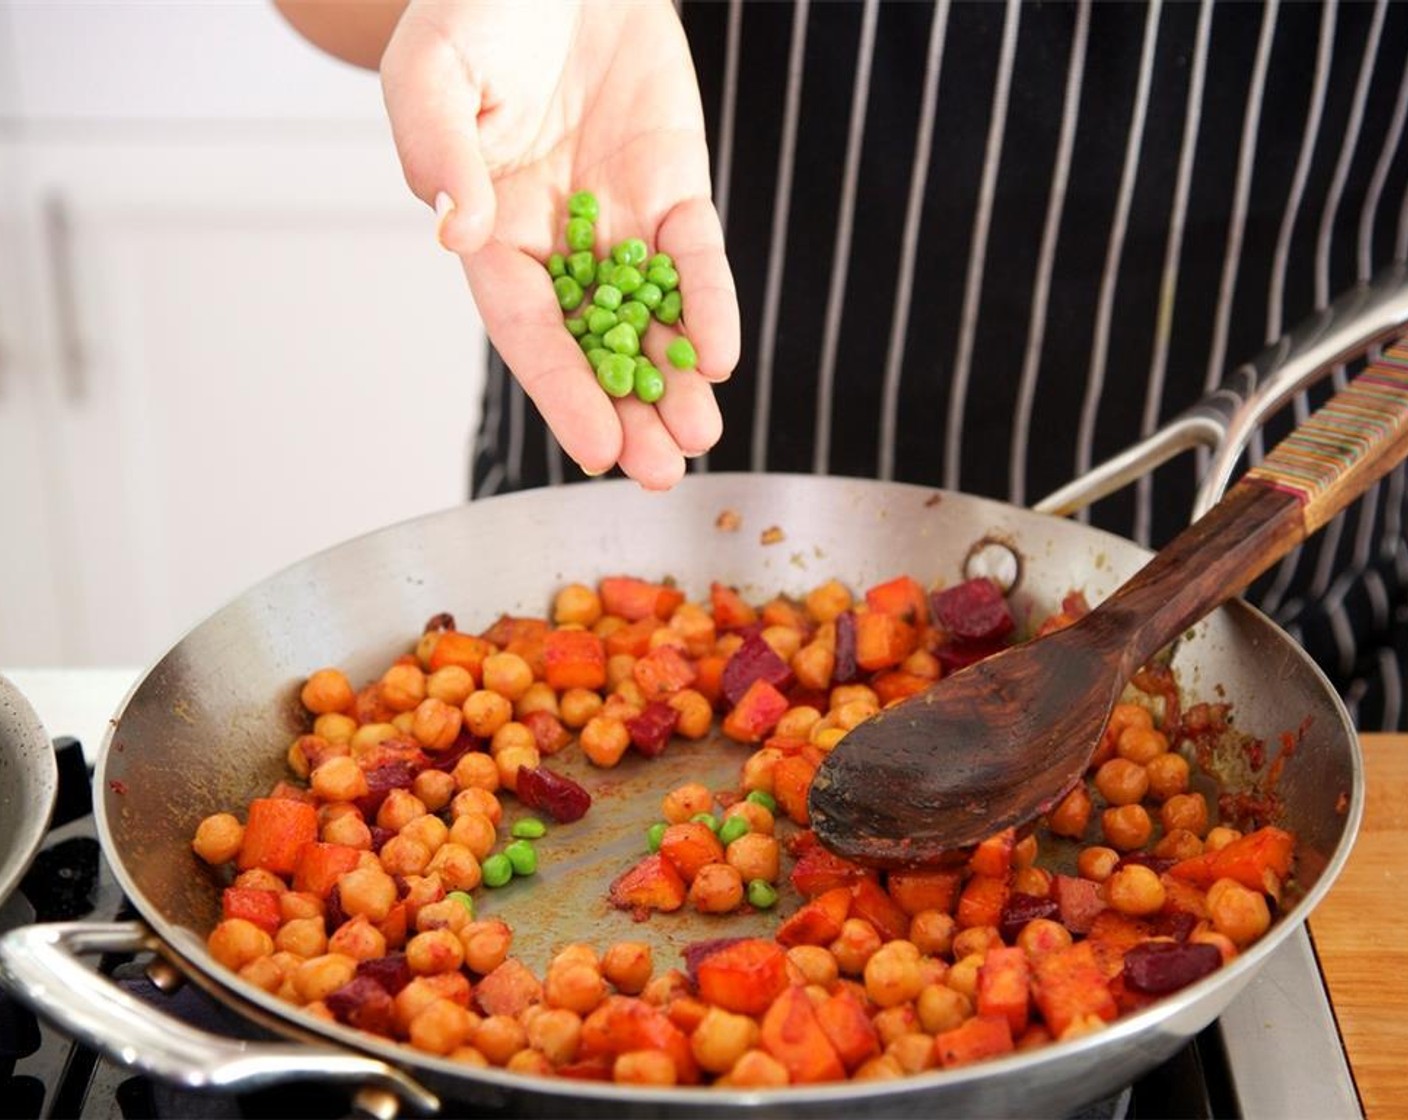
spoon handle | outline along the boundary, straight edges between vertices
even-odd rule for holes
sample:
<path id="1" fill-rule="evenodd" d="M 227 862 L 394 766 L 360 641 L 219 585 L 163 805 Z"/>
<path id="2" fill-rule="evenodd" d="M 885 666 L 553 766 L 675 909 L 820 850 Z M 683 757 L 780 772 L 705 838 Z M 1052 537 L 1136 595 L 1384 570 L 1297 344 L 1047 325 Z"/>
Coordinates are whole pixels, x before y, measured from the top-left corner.
<path id="1" fill-rule="evenodd" d="M 1408 341 L 1390 349 L 1298 428 L 1225 494 L 1220 502 L 1172 541 L 1142 570 L 1093 613 L 1105 615 L 1103 648 L 1119 659 L 1122 675 L 1128 676 L 1189 625 L 1240 591 L 1374 484 L 1408 454 Z"/>

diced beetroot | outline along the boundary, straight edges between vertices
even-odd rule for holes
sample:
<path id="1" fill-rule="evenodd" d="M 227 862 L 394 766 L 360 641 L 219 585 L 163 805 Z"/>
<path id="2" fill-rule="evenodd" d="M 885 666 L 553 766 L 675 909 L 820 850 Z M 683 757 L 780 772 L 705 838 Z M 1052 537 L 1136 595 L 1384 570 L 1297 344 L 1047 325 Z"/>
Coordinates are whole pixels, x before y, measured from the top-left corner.
<path id="1" fill-rule="evenodd" d="M 375 981 L 394 997 L 409 983 L 413 975 L 404 953 L 391 953 L 382 957 L 367 959 L 358 962 L 355 976 L 369 978 Z"/>
<path id="2" fill-rule="evenodd" d="M 550 755 L 565 747 L 571 740 L 570 734 L 557 716 L 545 710 L 538 710 L 524 714 L 519 720 L 533 732 L 536 746 L 543 755 Z"/>
<path id="3" fill-rule="evenodd" d="M 1013 892 L 1008 897 L 1002 911 L 998 927 L 1004 941 L 1010 944 L 1030 921 L 1040 918 L 1045 919 L 1055 918 L 1059 913 L 1059 906 L 1055 899 L 1017 892 Z"/>
<path id="4" fill-rule="evenodd" d="M 936 654 L 945 672 L 952 673 L 983 660 L 1007 648 L 1008 643 L 1002 639 L 992 642 L 947 642 L 937 648 Z"/>
<path id="5" fill-rule="evenodd" d="M 1053 877 L 1052 896 L 1058 905 L 1060 920 L 1072 933 L 1088 933 L 1096 916 L 1105 909 L 1105 901 L 1100 897 L 1099 885 L 1089 880 L 1059 874 Z"/>
<path id="6" fill-rule="evenodd" d="M 1148 941 L 1135 946 L 1124 953 L 1124 980 L 1127 985 L 1137 991 L 1152 994 L 1162 994 L 1178 990 L 1211 973 L 1222 965 L 1221 952 L 1214 945 L 1203 943 L 1179 944 L 1168 942 Z"/>
<path id="7" fill-rule="evenodd" d="M 369 828 L 370 834 L 371 850 L 379 853 L 384 844 L 398 833 L 392 830 L 373 824 Z"/>
<path id="8" fill-rule="evenodd" d="M 785 690 L 792 682 L 792 674 L 789 665 L 759 636 L 752 636 L 746 639 L 730 658 L 724 669 L 722 679 L 722 691 L 730 706 L 736 706 L 756 679 L 765 680 L 779 690 Z"/>
<path id="9" fill-rule="evenodd" d="M 356 975 L 352 980 L 325 997 L 325 1003 L 338 1021 L 353 1027 L 383 1035 L 394 1034 L 393 1000 L 390 993 L 376 980 L 370 976 Z"/>
<path id="10" fill-rule="evenodd" d="M 546 812 L 561 824 L 579 820 L 591 806 L 591 795 L 578 783 L 545 767 L 540 766 L 535 768 L 524 767 L 519 770 L 516 794 L 519 800 L 528 807 Z"/>
<path id="11" fill-rule="evenodd" d="M 840 684 L 849 683 L 855 680 L 859 671 L 856 659 L 856 624 L 854 612 L 848 610 L 841 613 L 835 620 L 835 661 L 832 677 L 833 682 Z"/>
<path id="12" fill-rule="evenodd" d="M 960 644 L 975 643 L 990 644 L 1004 637 L 1014 629 L 1015 622 L 1004 595 L 996 583 L 986 578 L 976 578 L 964 581 L 952 587 L 932 592 L 930 598 L 932 616 L 938 625 Z"/>
<path id="13" fill-rule="evenodd" d="M 366 819 L 373 818 L 392 789 L 410 789 L 418 770 L 410 761 L 398 760 L 388 762 L 365 771 L 368 793 L 354 802 Z"/>
<path id="14" fill-rule="evenodd" d="M 462 728 L 453 744 L 446 750 L 430 753 L 426 769 L 452 771 L 461 758 L 467 754 L 484 748 L 484 741 Z"/>
<path id="15" fill-rule="evenodd" d="M 657 700 L 650 702 L 640 714 L 627 720 L 625 724 L 633 746 L 641 753 L 654 759 L 665 750 L 678 722 L 680 712 L 663 701 Z"/>
<path id="16" fill-rule="evenodd" d="M 326 931 L 330 935 L 343 925 L 348 919 L 348 915 L 341 905 L 339 888 L 334 886 L 325 900 L 324 922 Z"/>
<path id="17" fill-rule="evenodd" d="M 1184 911 L 1165 911 L 1151 918 L 1154 931 L 1157 936 L 1173 938 L 1177 942 L 1185 942 L 1199 923 L 1197 915 Z"/>
<path id="18" fill-rule="evenodd" d="M 697 977 L 699 964 L 710 955 L 728 946 L 744 939 L 740 937 L 724 937 L 693 942 L 685 946 L 681 951 L 686 967 L 686 973 L 692 986 L 697 986 Z"/>

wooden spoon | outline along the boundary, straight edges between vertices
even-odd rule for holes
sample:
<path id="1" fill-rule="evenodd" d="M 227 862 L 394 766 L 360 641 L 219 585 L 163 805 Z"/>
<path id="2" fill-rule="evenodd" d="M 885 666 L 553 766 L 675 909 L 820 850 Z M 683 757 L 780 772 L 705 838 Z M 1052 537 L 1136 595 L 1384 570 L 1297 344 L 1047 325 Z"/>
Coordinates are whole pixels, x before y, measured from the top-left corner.
<path id="1" fill-rule="evenodd" d="M 1236 594 L 1356 498 L 1408 454 L 1408 346 L 1401 345 L 1368 368 L 1229 490 L 1222 501 L 1160 551 L 1144 568 L 1081 620 L 1064 629 L 980 661 L 860 724 L 843 737 L 820 766 L 809 793 L 810 824 L 825 847 L 849 859 L 881 866 L 920 866 L 951 861 L 960 849 L 1046 812 L 1084 775 L 1114 704 L 1133 673 L 1184 630 Z"/>

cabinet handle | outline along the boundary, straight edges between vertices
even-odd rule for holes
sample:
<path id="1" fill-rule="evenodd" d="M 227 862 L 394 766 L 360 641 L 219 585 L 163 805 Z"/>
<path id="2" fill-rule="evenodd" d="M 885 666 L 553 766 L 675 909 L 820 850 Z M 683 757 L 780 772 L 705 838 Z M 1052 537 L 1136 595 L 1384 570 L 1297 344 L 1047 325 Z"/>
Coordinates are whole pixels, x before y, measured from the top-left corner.
<path id="1" fill-rule="evenodd" d="M 88 396 L 87 372 L 88 360 L 87 348 L 81 334 L 73 255 L 73 236 L 70 210 L 62 195 L 52 192 L 46 197 L 44 205 L 45 229 L 48 242 L 53 291 L 59 334 L 60 366 L 65 397 L 72 403 L 82 403 Z"/>

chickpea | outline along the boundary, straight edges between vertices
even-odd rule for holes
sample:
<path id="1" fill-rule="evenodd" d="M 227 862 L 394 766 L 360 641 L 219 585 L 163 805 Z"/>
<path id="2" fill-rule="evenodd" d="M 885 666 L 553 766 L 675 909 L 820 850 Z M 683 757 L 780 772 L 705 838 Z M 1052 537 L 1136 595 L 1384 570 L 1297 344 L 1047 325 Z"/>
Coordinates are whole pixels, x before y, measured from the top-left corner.
<path id="1" fill-rule="evenodd" d="M 960 959 L 972 955 L 986 956 L 988 949 L 1002 946 L 1001 934 L 995 926 L 972 926 L 959 931 L 953 938 L 951 949 L 954 959 Z"/>
<path id="2" fill-rule="evenodd" d="M 356 971 L 357 961 L 350 957 L 335 953 L 329 953 L 304 961 L 294 971 L 292 979 L 294 990 L 304 1004 L 322 1000 L 352 979 Z"/>
<path id="3" fill-rule="evenodd" d="M 818 623 L 832 622 L 843 613 L 851 608 L 854 602 L 852 594 L 839 580 L 831 579 L 808 591 L 803 601 L 807 614 Z"/>
<path id="4" fill-rule="evenodd" d="M 360 725 L 349 740 L 349 748 L 352 759 L 362 759 L 382 743 L 389 739 L 395 738 L 399 733 L 395 725 L 389 722 L 377 722 Z"/>
<path id="5" fill-rule="evenodd" d="M 1128 804 L 1104 810 L 1101 816 L 1102 831 L 1109 844 L 1120 851 L 1132 851 L 1142 847 L 1149 841 L 1153 830 L 1152 820 L 1141 804 Z"/>
<path id="6" fill-rule="evenodd" d="M 350 756 L 329 758 L 310 773 L 310 786 L 316 796 L 326 801 L 352 801 L 367 794 L 368 786 L 364 772 Z"/>
<path id="7" fill-rule="evenodd" d="M 482 667 L 482 681 L 484 689 L 498 693 L 511 703 L 520 699 L 531 685 L 534 679 L 532 668 L 524 658 L 518 654 L 504 651 L 491 654 L 484 659 Z"/>
<path id="8" fill-rule="evenodd" d="M 948 956 L 951 952 L 956 929 L 956 921 L 953 916 L 938 910 L 925 910 L 913 915 L 910 920 L 909 939 L 925 956 Z"/>
<path id="9" fill-rule="evenodd" d="M 243 842 L 244 827 L 232 813 L 217 813 L 204 818 L 198 826 L 192 844 L 193 849 L 202 860 L 213 865 L 223 864 L 235 858 Z"/>
<path id="10" fill-rule="evenodd" d="M 845 729 L 834 726 L 828 726 L 825 718 L 812 728 L 811 743 L 824 752 L 829 752 L 836 746 L 846 733 Z"/>
<path id="11" fill-rule="evenodd" d="M 785 1087 L 791 1082 L 786 1067 L 766 1051 L 759 1049 L 750 1049 L 741 1056 L 731 1069 L 716 1081 L 717 1085 L 727 1088 L 741 1088 L 748 1089 Z"/>
<path id="12" fill-rule="evenodd" d="M 836 959 L 826 948 L 810 945 L 798 945 L 787 950 L 788 963 L 797 970 L 803 982 L 829 988 L 834 984 L 839 975 L 839 969 Z"/>
<path id="13" fill-rule="evenodd" d="M 760 791 L 771 794 L 774 790 L 773 771 L 777 763 L 783 757 L 783 752 L 776 748 L 765 746 L 752 754 L 744 761 L 741 777 L 741 786 L 745 792 Z"/>
<path id="14" fill-rule="evenodd" d="M 1239 949 L 1244 948 L 1262 936 L 1270 926 L 1270 912 L 1265 896 L 1232 880 L 1219 880 L 1208 890 L 1207 901 L 1209 917 L 1214 931 L 1229 939 Z"/>
<path id="15" fill-rule="evenodd" d="M 725 854 L 726 863 L 734 868 L 744 882 L 760 879 L 776 883 L 780 873 L 780 845 L 776 839 L 763 833 L 749 832 L 728 845 Z"/>
<path id="16" fill-rule="evenodd" d="M 535 680 L 517 701 L 514 706 L 515 717 L 521 721 L 524 717 L 535 712 L 545 712 L 560 719 L 560 703 L 556 691 L 544 681 Z"/>
<path id="17" fill-rule="evenodd" d="M 471 693 L 463 703 L 461 709 L 465 725 L 474 736 L 486 739 L 491 737 L 497 729 L 512 719 L 513 709 L 511 700 L 498 692 L 485 688 Z"/>
<path id="18" fill-rule="evenodd" d="M 1016 945 L 1024 951 L 1029 959 L 1035 960 L 1052 952 L 1067 948 L 1072 944 L 1073 940 L 1071 933 L 1064 925 L 1051 919 L 1037 918 L 1027 923 L 1019 933 L 1016 939 Z"/>
<path id="19" fill-rule="evenodd" d="M 653 969 L 652 949 L 647 942 L 614 942 L 602 957 L 601 970 L 604 977 L 620 991 L 628 995 L 638 995 L 650 980 Z"/>
<path id="20" fill-rule="evenodd" d="M 462 665 L 444 665 L 428 675 L 426 682 L 426 696 L 459 709 L 475 689 L 475 680 L 470 671 Z"/>
<path id="21" fill-rule="evenodd" d="M 446 890 L 469 892 L 478 887 L 482 881 L 482 870 L 479 858 L 469 846 L 447 840 L 433 855 L 427 868 L 428 873 L 439 877 Z"/>
<path id="22" fill-rule="evenodd" d="M 1223 965 L 1230 964 L 1240 954 L 1237 946 L 1224 934 L 1217 932 L 1203 924 L 1198 927 L 1190 934 L 1188 939 L 1189 943 L 1202 944 L 1211 944 L 1220 951 Z"/>
<path id="23" fill-rule="evenodd" d="M 212 956 L 221 964 L 234 971 L 238 971 L 256 959 L 269 956 L 275 951 L 274 941 L 264 930 L 245 919 L 231 918 L 218 923 L 207 938 L 207 946 Z"/>
<path id="24" fill-rule="evenodd" d="M 500 788 L 497 764 L 490 755 L 479 751 L 473 751 L 467 753 L 460 758 L 451 772 L 456 788 L 460 790 L 475 788 L 492 793 Z"/>
<path id="25" fill-rule="evenodd" d="M 238 888 L 281 892 L 287 889 L 287 884 L 277 875 L 265 869 L 259 868 L 252 868 L 238 873 L 232 885 Z"/>
<path id="26" fill-rule="evenodd" d="M 1093 804 L 1084 781 L 1077 783 L 1048 815 L 1047 822 L 1051 832 L 1056 835 L 1078 839 L 1084 836 L 1093 810 Z"/>
<path id="27" fill-rule="evenodd" d="M 460 708 L 433 697 L 427 697 L 415 708 L 411 732 L 414 738 L 428 750 L 433 751 L 446 750 L 454 744 L 459 734 L 464 717 Z"/>
<path id="28" fill-rule="evenodd" d="M 584 688 L 577 687 L 566 690 L 559 699 L 559 714 L 562 721 L 568 728 L 577 729 L 582 728 L 601 712 L 604 703 L 600 695 L 594 691 Z"/>
<path id="29" fill-rule="evenodd" d="M 917 1031 L 904 1034 L 892 1041 L 887 1047 L 885 1052 L 886 1056 L 892 1057 L 906 1074 L 913 1075 L 934 1067 L 937 1063 L 933 1036 L 925 1033 Z"/>
<path id="30" fill-rule="evenodd" d="M 743 1055 L 757 1043 L 759 1032 L 758 1023 L 748 1016 L 729 1012 L 719 1007 L 710 1007 L 690 1037 L 691 1052 L 702 1069 L 712 1073 L 724 1073 L 731 1069 Z"/>
<path id="31" fill-rule="evenodd" d="M 619 1084 L 635 1084 L 665 1086 L 674 1086 L 678 1080 L 678 1073 L 674 1061 L 662 1050 L 627 1050 L 615 1058 L 612 1069 L 612 1080 Z"/>
<path id="32" fill-rule="evenodd" d="M 347 714 L 340 712 L 329 712 L 317 716 L 313 725 L 313 734 L 332 745 L 348 746 L 358 726 L 357 721 Z"/>
<path id="33" fill-rule="evenodd" d="M 544 985 L 544 1000 L 548 1007 L 564 1008 L 584 1016 L 588 1014 L 605 998 L 607 991 L 606 983 L 599 968 L 595 962 L 569 960 L 549 968 Z"/>
<path id="34" fill-rule="evenodd" d="M 867 960 L 863 972 L 866 994 L 872 1002 L 881 1007 L 891 1007 L 914 1000 L 924 986 L 919 964 L 919 952 L 912 942 L 904 941 L 893 941 L 883 945 Z"/>
<path id="35" fill-rule="evenodd" d="M 345 712 L 354 702 L 355 693 L 345 675 L 337 668 L 325 668 L 316 671 L 306 680 L 300 691 L 300 701 L 307 710 L 317 715 Z"/>
<path id="36" fill-rule="evenodd" d="M 327 951 L 327 938 L 322 917 L 311 917 L 290 920 L 284 923 L 273 937 L 275 950 L 293 953 L 306 959 L 320 955 Z"/>
<path id="37" fill-rule="evenodd" d="M 467 982 L 455 985 L 454 980 L 464 981 L 463 977 L 448 973 L 427 976 L 415 976 L 393 998 L 393 1021 L 398 1033 L 404 1036 L 408 1034 L 410 1023 L 424 1010 L 439 999 L 447 999 L 467 1008 L 469 996 L 469 986 Z M 477 1018 L 471 1018 L 472 1029 L 478 1026 Z"/>
<path id="38" fill-rule="evenodd" d="M 453 818 L 469 813 L 479 813 L 487 817 L 496 828 L 502 819 L 502 805 L 493 792 L 477 787 L 467 787 L 459 792 L 451 803 L 451 813 Z"/>
<path id="39" fill-rule="evenodd" d="M 1013 867 L 1020 870 L 1033 866 L 1039 853 L 1039 844 L 1035 833 L 1030 833 L 1015 842 L 1011 855 L 1011 862 Z"/>
<path id="40" fill-rule="evenodd" d="M 867 920 L 856 918 L 849 918 L 843 923 L 841 933 L 829 948 L 843 974 L 854 976 L 861 975 L 870 956 L 879 949 L 882 942 L 878 933 Z"/>
<path id="41" fill-rule="evenodd" d="M 327 951 L 359 961 L 383 957 L 387 950 L 386 937 L 364 916 L 359 915 L 343 923 L 328 940 Z"/>
<path id="42" fill-rule="evenodd" d="M 713 793 L 700 782 L 690 782 L 679 786 L 667 793 L 662 802 L 662 815 L 669 824 L 680 824 L 688 821 L 698 813 L 711 812 L 715 805 Z"/>
<path id="43" fill-rule="evenodd" d="M 565 1008 L 544 1008 L 525 1025 L 527 1041 L 532 1048 L 540 1053 L 554 1066 L 561 1066 L 576 1059 L 581 1041 L 583 1023 L 580 1015 Z"/>
<path id="44" fill-rule="evenodd" d="M 417 909 L 414 925 L 417 932 L 425 932 L 431 930 L 449 930 L 457 935 L 472 920 L 468 909 L 458 900 L 446 898 L 438 901 L 426 903 Z"/>
<path id="45" fill-rule="evenodd" d="M 435 1054 L 444 1055 L 464 1045 L 475 1026 L 472 1014 L 464 1007 L 450 999 L 441 998 L 433 1001 L 411 1020 L 409 1028 L 409 1041 L 416 1049 Z"/>
<path id="46" fill-rule="evenodd" d="M 772 734 L 780 738 L 807 739 L 813 726 L 822 718 L 822 713 L 810 705 L 797 705 L 788 709 L 779 720 Z"/>
<path id="47" fill-rule="evenodd" d="M 427 810 L 425 804 L 407 789 L 392 789 L 383 801 L 377 812 L 377 824 L 383 828 L 398 832 L 413 820 L 426 814 Z"/>
<path id="48" fill-rule="evenodd" d="M 606 666 L 606 691 L 614 693 L 623 683 L 634 680 L 634 667 L 637 659 L 634 655 L 622 653 L 608 655 Z"/>
<path id="49" fill-rule="evenodd" d="M 829 700 L 830 710 L 834 711 L 848 704 L 855 702 L 865 702 L 870 704 L 876 712 L 880 707 L 878 695 L 869 686 L 861 684 L 839 685 L 832 689 Z"/>
<path id="50" fill-rule="evenodd" d="M 835 653 L 832 647 L 820 640 L 813 640 L 799 648 L 790 658 L 789 665 L 797 681 L 802 687 L 821 691 L 830 687 L 835 669 Z"/>
<path id="51" fill-rule="evenodd" d="M 345 873 L 338 880 L 339 899 L 343 909 L 349 916 L 364 915 L 371 921 L 378 922 L 384 919 L 397 900 L 397 887 L 392 877 L 378 867 L 362 867 Z"/>
<path id="52" fill-rule="evenodd" d="M 1112 848 L 1100 846 L 1092 846 L 1082 850 L 1077 857 L 1077 873 L 1083 878 L 1099 883 L 1105 882 L 1113 872 L 1120 858 L 1120 854 Z"/>
<path id="53" fill-rule="evenodd" d="M 1219 851 L 1235 840 L 1240 839 L 1242 834 L 1239 830 L 1224 826 L 1217 826 L 1207 831 L 1205 838 L 1205 851 Z"/>
<path id="54" fill-rule="evenodd" d="M 448 842 L 462 846 L 481 862 L 491 853 L 496 840 L 496 830 L 492 821 L 482 813 L 470 811 L 455 818 L 449 832 Z"/>
<path id="55" fill-rule="evenodd" d="M 415 717 L 414 709 L 394 714 L 390 722 L 399 736 L 403 738 L 412 737 Z"/>
<path id="56" fill-rule="evenodd" d="M 1133 726 L 1123 730 L 1116 740 L 1116 750 L 1119 757 L 1143 766 L 1169 750 L 1168 738 L 1160 731 L 1152 727 L 1143 727 Z"/>
<path id="57" fill-rule="evenodd" d="M 828 717 L 832 722 L 832 726 L 843 731 L 848 731 L 878 713 L 880 709 L 879 704 L 865 699 L 857 699 L 840 705 L 833 705 Z"/>
<path id="58" fill-rule="evenodd" d="M 510 720 L 502 725 L 492 736 L 490 742 L 490 754 L 496 759 L 504 751 L 512 748 L 537 747 L 537 740 L 532 730 L 526 725 L 515 720 Z"/>
<path id="59" fill-rule="evenodd" d="M 472 971 L 482 975 L 490 972 L 506 959 L 511 945 L 512 935 L 509 926 L 501 920 L 490 919 L 472 922 L 459 932 L 464 949 L 464 963 Z"/>
<path id="60" fill-rule="evenodd" d="M 418 665 L 398 663 L 390 667 L 380 679 L 382 701 L 395 713 L 413 711 L 426 697 L 426 675 Z"/>
<path id="61" fill-rule="evenodd" d="M 302 918 L 323 918 L 325 911 L 322 899 L 312 893 L 293 891 L 285 891 L 279 897 L 280 921 L 286 922 Z"/>
<path id="62" fill-rule="evenodd" d="M 789 626 L 774 625 L 766 627 L 759 633 L 762 640 L 785 662 L 790 662 L 802 647 L 804 636 L 801 631 Z"/>
<path id="63" fill-rule="evenodd" d="M 248 982 L 269 993 L 276 994 L 283 985 L 285 977 L 285 970 L 274 956 L 257 957 L 239 969 L 239 975 Z"/>
<path id="64" fill-rule="evenodd" d="M 1149 794 L 1153 799 L 1162 803 L 1176 795 L 1185 793 L 1188 788 L 1190 776 L 1190 766 L 1186 759 L 1178 753 L 1168 752 L 1158 755 L 1145 765 L 1149 786 Z"/>
<path id="65" fill-rule="evenodd" d="M 1160 819 L 1166 831 L 1184 829 L 1199 837 L 1205 837 L 1208 831 L 1209 815 L 1207 803 L 1202 793 L 1177 793 L 1164 801 L 1160 811 Z"/>
<path id="66" fill-rule="evenodd" d="M 1166 899 L 1165 889 L 1156 872 L 1144 865 L 1129 864 L 1115 871 L 1105 883 L 1105 896 L 1110 907 L 1120 913 L 1138 917 L 1152 915 L 1162 909 Z"/>
<path id="67" fill-rule="evenodd" d="M 525 1028 L 513 1017 L 506 1015 L 490 1015 L 482 1020 L 469 1040 L 493 1065 L 504 1066 L 517 1053 L 527 1046 L 527 1034 Z"/>
<path id="68" fill-rule="evenodd" d="M 970 1001 L 976 998 L 978 974 L 984 962 L 984 956 L 980 954 L 973 954 L 958 959 L 946 974 L 944 982 L 947 986 L 967 997 Z"/>
<path id="69" fill-rule="evenodd" d="M 553 621 L 559 625 L 573 624 L 585 627 L 592 627 L 603 615 L 603 607 L 599 594 L 593 589 L 581 583 L 572 583 L 562 587 L 554 598 L 553 609 Z"/>
<path id="70" fill-rule="evenodd" d="M 324 842 L 338 844 L 364 851 L 370 850 L 372 843 L 370 828 L 357 813 L 349 813 L 340 815 L 330 820 L 322 827 L 321 834 Z"/>
<path id="71" fill-rule="evenodd" d="M 541 763 L 541 755 L 536 746 L 510 746 L 501 751 L 494 758 L 498 765 L 500 781 L 502 785 L 512 791 L 516 791 L 519 770 L 523 768 L 536 769 Z"/>
<path id="72" fill-rule="evenodd" d="M 645 701 L 641 691 L 634 681 L 625 681 L 620 683 L 612 693 L 606 697 L 601 713 L 603 717 L 627 722 L 639 716 L 645 708 Z"/>
<path id="73" fill-rule="evenodd" d="M 736 868 L 726 863 L 710 863 L 701 867 L 689 887 L 687 899 L 700 913 L 730 913 L 742 904 L 744 892 L 743 879 Z"/>
<path id="74" fill-rule="evenodd" d="M 893 1007 L 881 1009 L 871 1019 L 882 1047 L 888 1047 L 894 1040 L 921 1028 L 913 1004 L 900 1004 Z"/>
<path id="75" fill-rule="evenodd" d="M 724 821 L 737 817 L 742 819 L 749 825 L 749 833 L 770 836 L 774 834 L 776 827 L 775 816 L 764 805 L 744 799 L 736 802 L 725 810 L 723 817 Z"/>
<path id="76" fill-rule="evenodd" d="M 679 714 L 674 733 L 685 739 L 696 740 L 704 738 L 712 728 L 714 715 L 712 706 L 707 698 L 695 689 L 685 688 L 668 697 L 667 703 Z"/>
<path id="77" fill-rule="evenodd" d="M 1097 789 L 1103 798 L 1112 806 L 1123 806 L 1136 804 L 1141 801 L 1148 789 L 1148 776 L 1143 766 L 1122 757 L 1116 757 L 1102 764 L 1097 770 L 1094 781 Z"/>
<path id="78" fill-rule="evenodd" d="M 598 715 L 592 718 L 579 732 L 579 742 L 583 753 L 594 765 L 604 768 L 611 768 L 618 764 L 630 746 L 630 737 L 625 723 L 616 718 Z"/>
<path id="79" fill-rule="evenodd" d="M 1153 853 L 1157 857 L 1174 859 L 1179 861 L 1195 857 L 1203 853 L 1204 846 L 1203 841 L 1194 833 L 1186 829 L 1174 829 L 1167 832 L 1154 846 Z"/>
<path id="80" fill-rule="evenodd" d="M 441 770 L 427 769 L 421 771 L 413 780 L 411 791 L 426 807 L 428 813 L 435 813 L 447 806 L 457 790 L 456 782 L 452 774 Z"/>
<path id="81" fill-rule="evenodd" d="M 452 972 L 458 969 L 464 960 L 464 950 L 462 942 L 453 930 L 443 928 L 419 932 L 407 942 L 405 949 L 406 961 L 414 973 L 422 975 L 436 973 Z"/>
<path id="82" fill-rule="evenodd" d="M 386 841 L 379 854 L 384 871 L 394 876 L 418 875 L 424 872 L 431 859 L 431 853 L 427 846 L 419 840 L 401 833 Z"/>
<path id="83" fill-rule="evenodd" d="M 1013 874 L 1013 891 L 1041 898 L 1049 897 L 1053 881 L 1053 875 L 1043 868 L 1032 866 L 1016 868 Z"/>

